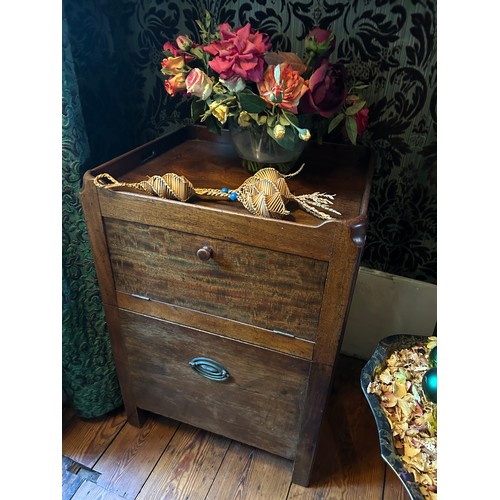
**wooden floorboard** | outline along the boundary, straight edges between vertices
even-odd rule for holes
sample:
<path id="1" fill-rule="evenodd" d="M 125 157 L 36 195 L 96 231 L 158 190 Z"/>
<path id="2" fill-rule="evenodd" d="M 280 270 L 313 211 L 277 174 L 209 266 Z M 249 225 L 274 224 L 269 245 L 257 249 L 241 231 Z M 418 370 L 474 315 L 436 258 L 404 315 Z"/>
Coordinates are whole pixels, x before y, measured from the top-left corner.
<path id="1" fill-rule="evenodd" d="M 386 473 L 384 485 L 384 493 L 383 500 L 407 500 L 410 498 L 404 487 L 394 471 L 389 467 L 391 466 L 386 465 Z"/>
<path id="2" fill-rule="evenodd" d="M 128 423 L 124 426 L 94 467 L 100 474 L 97 484 L 125 498 L 136 498 L 161 456 L 178 427 L 179 423 L 159 416 L 150 416 L 140 429 Z"/>
<path id="3" fill-rule="evenodd" d="M 288 460 L 240 443 L 233 441 L 211 488 L 206 499 L 212 500 L 229 499 L 238 499 L 242 498 L 256 500 L 285 499 L 289 490 L 292 473 L 292 462 Z"/>
<path id="4" fill-rule="evenodd" d="M 121 412 L 113 412 L 107 416 L 97 419 L 87 420 L 75 418 L 70 421 L 63 430 L 62 437 L 62 455 L 88 467 L 93 467 L 102 454 L 125 425 L 127 420 L 125 414 L 122 410 Z"/>
<path id="5" fill-rule="evenodd" d="M 71 414 L 71 409 L 63 416 L 62 451 L 63 459 L 63 500 L 94 499 L 111 500 L 126 499 L 149 500 L 225 500 L 237 499 L 260 500 L 409 500 L 409 496 L 395 474 L 381 459 L 376 426 L 370 410 L 359 385 L 359 378 L 364 362 L 340 355 L 334 379 L 331 396 L 323 423 L 310 485 L 307 489 L 291 482 L 293 465 L 291 461 L 211 433 L 151 413 L 141 430 L 127 423 L 124 411 L 120 409 L 100 419 L 86 420 Z"/>
<path id="6" fill-rule="evenodd" d="M 74 500 L 122 500 L 124 498 L 90 481 L 85 481 L 79 488 L 75 494 L 72 498 Z"/>
<path id="7" fill-rule="evenodd" d="M 184 424 L 181 425 L 139 494 L 138 500 L 161 499 L 165 498 L 198 500 L 205 499 L 210 488 L 217 474 L 231 442 L 229 439 Z"/>

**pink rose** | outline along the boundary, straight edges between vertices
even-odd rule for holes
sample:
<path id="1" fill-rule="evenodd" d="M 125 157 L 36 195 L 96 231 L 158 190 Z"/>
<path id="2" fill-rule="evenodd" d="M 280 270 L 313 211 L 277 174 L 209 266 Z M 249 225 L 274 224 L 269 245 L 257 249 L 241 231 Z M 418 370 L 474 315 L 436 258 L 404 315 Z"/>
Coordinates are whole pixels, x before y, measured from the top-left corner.
<path id="1" fill-rule="evenodd" d="M 331 64 L 325 59 L 321 64 L 314 72 L 307 83 L 309 91 L 305 93 L 303 98 L 300 103 L 300 108 L 302 112 L 309 113 L 314 113 L 326 118 L 332 117 L 340 108 L 347 96 L 346 82 L 347 78 L 347 72 L 345 68 L 341 63 Z"/>
<path id="2" fill-rule="evenodd" d="M 191 70 L 186 79 L 186 89 L 188 93 L 205 100 L 211 95 L 213 85 L 211 79 L 203 71 L 198 68 L 194 68 L 196 69 Z"/>
<path id="3" fill-rule="evenodd" d="M 246 80 L 257 82 L 261 80 L 264 70 L 264 53 L 271 47 L 268 35 L 260 33 L 252 29 L 249 23 L 242 27 L 235 29 L 233 33 L 228 23 L 220 24 L 220 32 L 221 40 L 212 42 L 212 44 L 204 47 L 205 51 L 215 57 L 208 63 L 215 72 L 219 73 L 222 79 L 228 81 L 233 81 L 240 77 Z"/>
<path id="4" fill-rule="evenodd" d="M 179 35 L 176 39 L 177 46 L 178 46 L 181 51 L 185 52 L 189 51 L 194 44 L 192 40 L 188 37 L 185 35 Z"/>

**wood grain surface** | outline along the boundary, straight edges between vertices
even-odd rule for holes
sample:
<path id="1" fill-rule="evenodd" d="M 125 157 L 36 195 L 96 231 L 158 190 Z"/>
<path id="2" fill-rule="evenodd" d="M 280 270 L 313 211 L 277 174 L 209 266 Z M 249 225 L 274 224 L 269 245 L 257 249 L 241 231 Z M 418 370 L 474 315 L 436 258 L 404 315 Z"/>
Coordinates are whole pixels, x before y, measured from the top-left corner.
<path id="1" fill-rule="evenodd" d="M 136 400 L 139 407 L 180 420 L 290 458 L 295 455 L 297 444 L 301 413 L 310 366 L 309 362 L 264 349 L 251 346 L 233 340 L 132 313 L 122 310 L 122 336 L 129 355 L 130 372 Z M 221 382 L 210 380 L 195 372 L 188 363 L 195 357 L 209 358 L 223 365 L 229 373 L 229 379 Z"/>
<path id="2" fill-rule="evenodd" d="M 325 222 L 300 209 L 296 201 L 290 201 L 290 213 L 281 220 L 253 216 L 239 203 L 200 196 L 186 202 L 163 199 L 135 192 L 106 190 L 93 184 L 93 177 L 100 173 L 108 173 L 120 181 L 136 182 L 169 172 L 185 176 L 195 187 L 236 189 L 248 176 L 241 167 L 227 134 L 215 138 L 200 127 L 189 127 L 133 150 L 84 174 L 82 198 L 99 281 L 127 418 L 135 427 L 143 425 L 147 410 L 223 436 L 294 461 L 292 481 L 307 487 L 313 465 L 333 368 L 341 342 L 365 237 L 369 194 L 375 158 L 367 148 L 326 144 L 310 147 L 304 157 L 309 166 L 288 180 L 294 196 L 323 192 L 337 195 L 333 206 L 343 215 Z M 230 375 L 225 382 L 215 382 L 194 372 L 188 364 L 195 357 L 209 358 L 223 365 Z"/>
<path id="3" fill-rule="evenodd" d="M 153 414 L 146 420 L 143 431 L 125 424 L 125 412 L 117 412 L 99 420 L 85 421 L 75 416 L 66 420 L 62 443 L 63 454 L 95 465 L 91 467 L 98 479 L 75 478 L 73 473 L 64 469 L 64 465 L 72 461 L 63 457 L 63 500 L 89 498 L 108 500 L 128 499 L 211 500 L 243 499 L 293 500 L 410 500 L 402 484 L 381 458 L 375 422 L 359 385 L 359 375 L 364 362 L 340 355 L 334 377 L 333 388 L 321 430 L 316 460 L 313 468 L 310 485 L 306 488 L 292 483 L 293 462 L 266 452 L 185 424 L 178 425 L 172 437 L 169 429 L 172 421 Z M 140 464 L 139 457 L 149 457 L 147 467 Z M 152 455 L 160 456 L 155 463 L 152 459 Z M 65 415 L 72 413 L 66 408 Z"/>
<path id="4" fill-rule="evenodd" d="M 144 296 L 160 301 L 272 330 L 278 330 L 309 340 L 315 339 L 322 299 L 322 293 L 326 277 L 327 263 L 316 260 L 231 242 L 188 234 L 183 232 L 106 218 L 105 228 L 117 291 Z M 205 246 L 213 248 L 213 257 L 206 261 L 197 258 L 197 250 Z"/>

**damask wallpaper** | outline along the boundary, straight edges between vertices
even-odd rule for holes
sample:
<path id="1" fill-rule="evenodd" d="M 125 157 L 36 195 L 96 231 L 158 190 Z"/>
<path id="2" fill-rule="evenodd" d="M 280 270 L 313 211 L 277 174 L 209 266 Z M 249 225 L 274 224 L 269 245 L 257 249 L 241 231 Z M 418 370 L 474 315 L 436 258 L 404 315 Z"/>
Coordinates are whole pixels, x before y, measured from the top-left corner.
<path id="1" fill-rule="evenodd" d="M 369 126 L 363 141 L 376 150 L 378 156 L 369 209 L 370 221 L 362 266 L 436 284 L 437 237 L 436 110 L 437 88 L 436 37 L 436 2 L 432 0 L 301 0 L 224 0 L 63 0 L 63 13 L 67 23 L 75 76 L 89 149 L 88 161 L 72 166 L 71 176 L 81 176 L 84 170 L 110 159 L 189 121 L 189 105 L 166 95 L 160 70 L 163 42 L 180 34 L 196 35 L 195 21 L 208 9 L 218 22 L 228 22 L 234 27 L 250 22 L 254 27 L 269 34 L 274 47 L 281 50 L 302 52 L 304 38 L 310 29 L 316 26 L 333 31 L 337 38 L 335 57 L 349 64 L 352 75 L 370 85 L 367 96 L 370 109 Z M 80 214 L 75 212 L 66 221 L 63 233 L 71 241 L 70 224 L 81 224 Z M 80 262 L 68 261 L 69 275 L 76 279 L 81 273 Z M 67 204 L 63 203 L 63 212 L 79 202 L 76 196 Z"/>
<path id="2" fill-rule="evenodd" d="M 180 34 L 195 35 L 195 22 L 208 8 L 217 20 L 237 26 L 249 22 L 260 30 L 267 32 L 276 48 L 301 52 L 305 35 L 314 26 L 331 29 L 337 36 L 337 58 L 351 64 L 351 73 L 369 84 L 370 124 L 365 140 L 376 149 L 380 157 L 375 174 L 370 209 L 370 226 L 362 264 L 367 267 L 434 283 L 436 279 L 436 23 L 436 2 L 431 0 L 351 0 L 340 2 L 321 0 L 292 1 L 278 0 L 203 0 L 162 1 L 158 0 L 65 0 L 64 4 L 93 164 L 97 164 L 180 125 L 189 114 L 187 106 L 178 100 L 168 99 L 159 71 L 163 42 Z"/>

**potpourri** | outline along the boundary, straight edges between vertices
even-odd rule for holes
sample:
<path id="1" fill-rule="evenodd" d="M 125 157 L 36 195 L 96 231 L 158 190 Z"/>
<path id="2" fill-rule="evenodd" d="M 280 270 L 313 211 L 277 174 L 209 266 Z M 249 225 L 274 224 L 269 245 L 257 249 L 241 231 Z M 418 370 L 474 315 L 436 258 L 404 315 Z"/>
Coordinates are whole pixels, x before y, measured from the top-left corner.
<path id="1" fill-rule="evenodd" d="M 422 389 L 422 378 L 431 365 L 429 361 L 429 353 L 437 344 L 437 337 L 429 337 L 428 342 L 399 350 L 391 354 L 381 372 L 375 374 L 372 381 L 367 388 L 367 392 L 375 394 L 379 397 L 383 411 L 387 417 L 392 430 L 394 447 L 405 468 L 412 473 L 419 488 L 425 498 L 433 500 L 437 499 L 437 404 L 432 402 L 427 399 Z"/>

